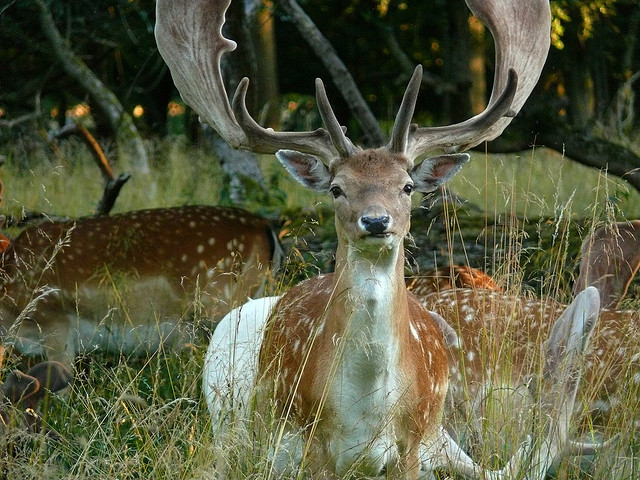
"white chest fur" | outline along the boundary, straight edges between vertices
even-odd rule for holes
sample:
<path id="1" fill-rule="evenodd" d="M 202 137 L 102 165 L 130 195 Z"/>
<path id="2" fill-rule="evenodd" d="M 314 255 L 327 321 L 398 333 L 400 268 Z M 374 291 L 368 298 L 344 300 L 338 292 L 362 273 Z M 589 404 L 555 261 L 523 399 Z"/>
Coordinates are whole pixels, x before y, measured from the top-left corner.
<path id="1" fill-rule="evenodd" d="M 351 279 L 352 285 L 358 285 L 349 294 L 350 313 L 346 319 L 343 335 L 334 339 L 337 352 L 335 375 L 329 386 L 327 408 L 331 409 L 333 420 L 325 427 L 331 429 L 332 442 L 326 446 L 335 462 L 336 473 L 343 476 L 350 467 L 355 466 L 362 475 L 378 475 L 384 466 L 395 459 L 397 453 L 393 419 L 401 396 L 400 376 L 398 369 L 399 344 L 392 322 L 394 311 L 390 296 L 393 286 L 392 277 L 386 272 L 374 272 L 371 264 L 363 264 L 361 268 L 356 268 Z"/>

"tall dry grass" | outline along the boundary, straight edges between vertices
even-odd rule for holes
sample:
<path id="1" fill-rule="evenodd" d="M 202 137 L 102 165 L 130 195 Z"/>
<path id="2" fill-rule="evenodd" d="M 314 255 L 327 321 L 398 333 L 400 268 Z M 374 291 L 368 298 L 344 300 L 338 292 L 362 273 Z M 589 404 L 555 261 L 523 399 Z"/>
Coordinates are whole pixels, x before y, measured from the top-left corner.
<path id="1" fill-rule="evenodd" d="M 191 479 L 212 477 L 214 460 L 221 460 L 229 466 L 229 478 L 273 478 L 267 452 L 279 439 L 271 434 L 257 441 L 254 432 L 236 431 L 232 437 L 215 433 L 199 390 L 205 339 L 178 352 L 163 350 L 148 358 L 131 358 L 96 354 L 82 360 L 79 375 L 66 395 L 52 395 L 42 409 L 44 426 L 55 435 L 26 434 L 17 426 L 7 425 L 2 436 L 0 448 L 11 448 L 8 455 L 0 455 L 0 476 L 12 479 L 148 479 Z M 494 252 L 491 262 L 498 280 L 512 292 L 521 288 L 522 263 L 540 261 L 545 275 L 544 293 L 554 296 L 568 295 L 561 273 L 567 266 L 570 223 L 579 220 L 591 225 L 623 219 L 640 218 L 640 195 L 619 181 L 580 166 L 552 152 L 539 150 L 516 156 L 489 156 L 477 154 L 450 186 L 451 190 L 480 208 L 497 244 L 488 248 Z M 88 154 L 79 143 L 64 142 L 56 155 L 34 149 L 26 159 L 24 149 L 16 148 L 1 171 L 6 193 L 2 212 L 18 215 L 26 209 L 76 217 L 89 214 L 102 193 L 101 180 Z M 216 161 L 210 155 L 176 140 L 155 145 L 152 175 L 143 179 L 135 177 L 125 186 L 114 211 L 162 206 L 219 202 L 221 197 L 221 175 Z M 628 407 L 606 427 L 605 435 L 623 431 L 620 444 L 595 458 L 584 474 L 578 467 L 579 460 L 570 459 L 559 466 L 558 478 L 595 478 L 628 479 L 640 478 L 636 435 L 639 419 L 637 392 L 632 391 L 624 401 Z M 329 197 L 307 193 L 288 177 L 273 158 L 261 158 L 264 171 L 286 198 L 270 209 L 306 209 L 313 217 L 313 206 L 330 206 Z M 522 248 L 527 220 L 537 221 L 540 216 L 551 226 L 554 248 L 549 252 L 536 252 L 536 258 Z M 305 243 L 305 237 L 324 228 L 322 218 L 289 230 L 290 262 L 294 270 L 314 271 L 314 266 L 302 265 L 296 247 Z M 449 249 L 453 250 L 467 214 L 453 207 L 447 210 Z M 290 274 L 272 288 L 276 291 L 286 290 L 296 273 Z M 264 211 L 265 205 L 252 205 L 248 198 L 247 208 Z M 14 364 L 4 364 L 0 379 Z M 496 458 L 479 458 L 490 465 Z"/>

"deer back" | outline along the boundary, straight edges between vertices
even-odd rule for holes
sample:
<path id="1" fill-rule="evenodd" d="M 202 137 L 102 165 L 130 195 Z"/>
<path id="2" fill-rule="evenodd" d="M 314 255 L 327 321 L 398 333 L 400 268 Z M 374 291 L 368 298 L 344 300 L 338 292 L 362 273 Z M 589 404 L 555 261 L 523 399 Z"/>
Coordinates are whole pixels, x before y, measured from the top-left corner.
<path id="1" fill-rule="evenodd" d="M 441 315 L 458 334 L 459 345 L 450 349 L 450 387 L 446 407 L 449 426 L 461 436 L 472 435 L 476 443 L 497 446 L 503 441 L 491 440 L 492 435 L 503 438 L 528 429 L 537 390 L 536 379 L 540 377 L 544 368 L 544 348 L 555 321 L 565 310 L 566 306 L 549 299 L 532 299 L 489 290 L 458 289 L 429 294 L 420 298 L 425 306 Z M 612 415 L 621 414 L 633 404 L 640 409 L 640 341 L 637 332 L 640 327 L 640 311 L 619 311 L 603 309 L 583 358 L 584 380 L 578 393 L 581 421 L 586 420 L 585 413 L 591 413 L 591 425 L 605 426 Z"/>
<path id="2" fill-rule="evenodd" d="M 56 359 L 61 359 L 62 351 L 72 352 L 83 349 L 71 332 L 71 323 L 90 337 L 111 322 L 122 327 L 118 334 L 125 338 L 138 325 L 153 330 L 155 323 L 177 323 L 187 311 L 203 313 L 215 321 L 234 305 L 257 293 L 268 280 L 272 258 L 278 261 L 279 245 L 268 223 L 263 219 L 238 209 L 215 207 L 194 206 L 175 208 L 153 209 L 107 216 L 89 217 L 71 221 L 46 223 L 26 229 L 14 240 L 4 256 L 4 267 L 8 279 L 4 285 L 2 326 L 19 340 L 23 340 L 25 354 L 43 341 Z M 135 348 L 135 340 L 128 338 L 129 348 Z"/>

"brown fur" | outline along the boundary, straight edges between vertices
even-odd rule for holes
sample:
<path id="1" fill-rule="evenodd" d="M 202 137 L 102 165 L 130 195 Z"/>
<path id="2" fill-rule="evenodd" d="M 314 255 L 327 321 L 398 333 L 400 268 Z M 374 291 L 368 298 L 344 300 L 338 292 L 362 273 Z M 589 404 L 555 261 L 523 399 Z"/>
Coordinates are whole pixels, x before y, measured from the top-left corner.
<path id="1" fill-rule="evenodd" d="M 454 265 L 450 267 L 443 267 L 430 269 L 425 271 L 414 277 L 409 277 L 406 282 L 408 289 L 417 295 L 422 296 L 435 292 L 457 288 L 463 288 L 484 289 L 501 291 L 502 290 L 493 278 L 484 272 L 480 270 L 467 266 L 459 265 Z"/>
<path id="2" fill-rule="evenodd" d="M 74 353 L 67 342 L 71 326 L 69 317 L 76 314 L 98 324 L 110 312 L 117 312 L 112 322 L 125 325 L 135 322 L 147 323 L 168 318 L 179 321 L 187 306 L 204 309 L 210 318 L 217 320 L 237 302 L 242 302 L 256 293 L 266 279 L 277 242 L 266 220 L 241 210 L 219 207 L 193 206 L 145 210 L 107 216 L 88 217 L 66 222 L 49 222 L 26 229 L 13 241 L 3 257 L 3 267 L 8 280 L 5 284 L 1 307 L 4 312 L 0 321 L 0 335 L 5 336 L 11 329 L 14 322 L 38 293 L 39 286 L 51 289 L 26 316 L 15 335 L 43 344 L 48 358 L 62 361 L 69 365 L 70 359 L 65 355 Z"/>
<path id="3" fill-rule="evenodd" d="M 450 395 L 455 407 L 467 405 L 467 394 L 476 395 L 487 381 L 503 381 L 518 386 L 528 375 L 542 372 L 542 344 L 548 337 L 552 325 L 566 307 L 551 300 L 527 299 L 493 291 L 462 289 L 427 295 L 419 298 L 426 307 L 442 315 L 460 336 L 460 348 L 450 351 Z M 601 314 L 587 350 L 585 361 L 584 387 L 580 391 L 584 401 L 593 408 L 597 406 L 608 416 L 608 409 L 618 403 L 624 397 L 633 396 L 640 409 L 640 340 L 637 333 L 640 328 L 640 311 L 617 311 L 604 309 Z"/>
<path id="4" fill-rule="evenodd" d="M 361 468 L 360 474 L 380 475 L 380 454 L 395 443 L 398 465 L 388 467 L 414 479 L 418 474 L 418 450 L 421 441 L 428 441 L 439 432 L 443 404 L 447 387 L 447 360 L 442 333 L 431 316 L 405 287 L 403 241 L 410 228 L 411 193 L 416 185 L 427 190 L 446 180 L 467 157 L 441 157 L 424 164 L 426 170 L 414 171 L 405 155 L 392 154 L 385 148 L 363 151 L 332 163 L 329 170 L 302 168 L 312 160 L 295 152 L 282 153 L 279 158 L 305 185 L 329 185 L 334 198 L 336 230 L 338 241 L 335 273 L 310 279 L 288 291 L 274 308 L 268 321 L 260 356 L 258 377 L 275 386 L 275 397 L 282 412 L 287 414 L 290 405 L 298 423 L 304 427 L 313 424 L 312 473 L 323 472 L 328 464 L 342 470 L 350 466 Z M 365 465 L 358 467 L 350 452 L 371 445 L 371 457 L 363 451 Z M 436 179 L 429 175 L 429 165 L 443 165 Z M 331 446 L 333 441 L 341 446 L 343 441 L 350 445 L 344 454 Z M 375 221 L 377 227 L 369 229 L 368 224 Z M 383 456 L 387 462 L 395 457 Z"/>
<path id="5" fill-rule="evenodd" d="M 303 421 L 307 421 L 315 416 L 320 403 L 326 379 L 321 376 L 328 371 L 336 353 L 335 343 L 329 327 L 320 331 L 326 306 L 334 302 L 340 302 L 340 294 L 336 292 L 334 274 L 329 274 L 314 277 L 291 288 L 274 309 L 274 313 L 268 323 L 260 359 L 261 371 L 268 376 L 278 376 L 278 399 L 283 408 L 293 402 L 296 414 Z M 437 425 L 441 413 L 442 399 L 432 393 L 432 385 L 437 382 L 446 387 L 448 362 L 440 331 L 431 316 L 413 294 L 408 294 L 409 317 L 419 335 L 419 347 L 409 332 L 404 335 L 405 343 L 401 346 L 408 379 L 415 379 L 416 383 L 410 386 L 407 396 L 407 404 L 414 404 L 415 410 L 410 413 L 411 421 L 407 420 L 411 431 L 425 433 L 428 425 Z M 432 362 L 428 361 L 427 352 L 432 352 Z M 408 324 L 398 327 L 408 329 Z M 292 388 L 298 384 L 297 390 Z"/>
<path id="6" fill-rule="evenodd" d="M 619 222 L 612 225 L 599 228 L 584 240 L 581 250 L 580 272 L 573 289 L 575 294 L 583 290 L 588 286 L 594 286 L 600 291 L 602 308 L 617 309 L 640 265 L 640 220 L 625 222 Z"/>

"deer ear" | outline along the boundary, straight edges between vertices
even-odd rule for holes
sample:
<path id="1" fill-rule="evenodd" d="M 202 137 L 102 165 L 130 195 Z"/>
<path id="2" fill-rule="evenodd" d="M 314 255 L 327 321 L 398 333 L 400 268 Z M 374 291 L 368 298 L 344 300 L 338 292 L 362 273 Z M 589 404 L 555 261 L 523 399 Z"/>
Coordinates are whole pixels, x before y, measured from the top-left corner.
<path id="1" fill-rule="evenodd" d="M 68 368 L 61 363 L 56 361 L 44 361 L 37 364 L 28 370 L 27 374 L 37 379 L 41 386 L 53 392 L 56 392 L 69 386 L 73 380 L 73 374 Z"/>
<path id="2" fill-rule="evenodd" d="M 7 376 L 1 390 L 4 397 L 8 399 L 11 404 L 16 405 L 25 399 L 37 393 L 41 388 L 38 380 L 34 377 L 18 370 L 14 370 Z"/>
<path id="3" fill-rule="evenodd" d="M 463 164 L 469 161 L 470 157 L 467 153 L 462 154 L 444 155 L 428 158 L 412 169 L 411 176 L 413 179 L 416 190 L 424 193 L 428 193 L 433 191 L 448 181 L 461 169 Z"/>
<path id="4" fill-rule="evenodd" d="M 302 153 L 290 150 L 279 150 L 275 155 L 291 175 L 303 185 L 313 190 L 320 191 L 328 191 L 330 186 L 331 178 L 330 172 L 327 166 L 318 158 L 312 155 Z"/>
<path id="5" fill-rule="evenodd" d="M 578 294 L 553 325 L 548 339 L 544 343 L 545 366 L 544 371 L 545 377 L 557 377 L 556 382 L 564 382 L 565 380 L 559 371 L 562 362 L 572 365 L 578 363 L 576 358 L 580 356 L 587 347 L 590 335 L 596 324 L 599 315 L 600 303 L 600 296 L 596 287 L 590 286 Z"/>
<path id="6" fill-rule="evenodd" d="M 458 335 L 454 328 L 449 325 L 444 318 L 437 313 L 433 311 L 429 311 L 432 317 L 436 324 L 439 328 L 444 338 L 446 347 L 452 349 L 459 349 L 461 346 L 460 340 Z"/>

